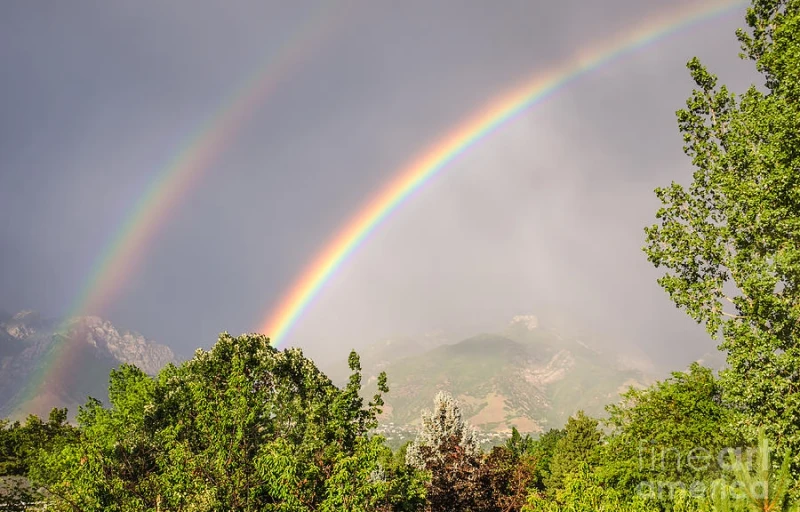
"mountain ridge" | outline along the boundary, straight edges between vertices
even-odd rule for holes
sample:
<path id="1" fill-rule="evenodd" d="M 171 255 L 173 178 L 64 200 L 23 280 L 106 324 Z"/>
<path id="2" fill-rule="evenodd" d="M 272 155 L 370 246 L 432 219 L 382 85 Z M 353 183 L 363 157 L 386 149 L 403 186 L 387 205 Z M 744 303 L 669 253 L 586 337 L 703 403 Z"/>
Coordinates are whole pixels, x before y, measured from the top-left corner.
<path id="1" fill-rule="evenodd" d="M 23 310 L 0 321 L 0 414 L 17 419 L 30 413 L 46 417 L 52 407 L 67 407 L 72 418 L 89 395 L 107 402 L 108 377 L 111 370 L 123 363 L 134 364 L 152 376 L 168 363 L 177 361 L 170 348 L 147 339 L 135 331 L 119 330 L 110 322 L 95 316 L 70 317 L 66 322 L 42 318 L 36 311 Z"/>
<path id="2" fill-rule="evenodd" d="M 606 352 L 582 339 L 562 335 L 556 329 L 542 327 L 534 315 L 519 315 L 498 333 L 484 333 L 464 339 L 456 343 L 443 344 L 424 352 L 396 358 L 376 366 L 368 358 L 363 367 L 366 397 L 373 395 L 379 371 L 386 371 L 390 388 L 382 420 L 395 426 L 412 428 L 418 423 L 421 411 L 426 408 L 437 391 L 446 390 L 459 399 L 465 416 L 472 424 L 484 431 L 507 432 L 513 426 L 521 431 L 535 433 L 562 424 L 580 408 L 595 416 L 604 415 L 604 407 L 629 386 L 646 386 L 654 380 L 652 373 L 647 370 L 651 363 L 611 352 Z"/>
<path id="3" fill-rule="evenodd" d="M 513 426 L 524 432 L 536 433 L 562 424 L 580 408 L 595 416 L 603 415 L 604 407 L 629 386 L 644 386 L 653 381 L 650 362 L 630 355 L 604 351 L 594 340 L 564 334 L 555 328 L 542 325 L 535 315 L 517 315 L 496 333 L 488 332 L 456 340 L 441 331 L 381 340 L 360 350 L 364 397 L 374 395 L 378 373 L 387 371 L 390 389 L 381 419 L 383 423 L 414 429 L 422 412 L 439 389 L 449 391 L 460 400 L 466 418 L 483 431 L 506 432 Z M 95 316 L 75 317 L 61 323 L 43 318 L 35 311 L 22 311 L 16 314 L 0 316 L 0 414 L 18 418 L 28 413 L 46 416 L 52 407 L 68 407 L 72 418 L 89 395 L 106 402 L 109 372 L 123 363 L 133 364 L 154 376 L 166 363 L 178 363 L 172 350 L 133 331 L 121 330 L 108 321 Z M 346 365 L 319 365 L 338 385 L 347 381 Z"/>

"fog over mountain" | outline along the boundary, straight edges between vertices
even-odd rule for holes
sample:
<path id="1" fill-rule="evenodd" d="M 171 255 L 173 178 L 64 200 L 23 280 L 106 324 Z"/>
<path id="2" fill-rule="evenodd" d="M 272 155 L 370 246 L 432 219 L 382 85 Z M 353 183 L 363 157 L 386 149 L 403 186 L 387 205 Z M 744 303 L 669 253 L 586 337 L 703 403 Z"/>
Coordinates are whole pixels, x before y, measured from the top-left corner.
<path id="1" fill-rule="evenodd" d="M 567 335 L 552 325 L 543 325 L 535 315 L 517 315 L 499 332 L 476 334 L 464 339 L 452 339 L 440 331 L 417 337 L 381 340 L 364 348 L 361 355 L 365 398 L 375 395 L 378 373 L 387 372 L 391 389 L 381 420 L 382 428 L 397 429 L 408 434 L 418 427 L 420 413 L 439 390 L 449 391 L 460 400 L 466 417 L 484 433 L 507 434 L 512 427 L 534 433 L 562 425 L 570 415 L 581 409 L 598 417 L 604 416 L 606 404 L 616 402 L 619 394 L 630 386 L 642 387 L 650 384 L 659 373 L 652 361 L 603 349 L 594 340 Z M 68 408 L 70 418 L 74 419 L 79 407 L 91 397 L 108 404 L 109 372 L 126 364 L 134 364 L 150 375 L 155 375 L 168 363 L 181 363 L 168 347 L 147 339 L 135 331 L 123 330 L 98 317 L 77 317 L 61 322 L 45 319 L 38 312 L 23 311 L 0 317 L 0 415 L 20 419 L 32 413 L 45 418 L 53 407 Z M 346 361 L 322 363 L 321 368 L 336 384 L 344 386 L 350 376 Z"/>
<path id="2" fill-rule="evenodd" d="M 203 169 L 172 198 L 134 263 L 115 273 L 110 300 L 81 316 L 96 316 L 166 345 L 180 358 L 213 344 L 218 333 L 255 331 L 322 247 L 403 166 L 488 102 L 536 73 L 549 70 L 572 55 L 670 10 L 695 6 L 694 0 L 655 0 L 462 2 L 458 1 L 382 3 L 350 1 L 328 11 L 320 2 L 174 1 L 40 3 L 13 0 L 0 6 L 0 185 L 0 309 L 13 312 L 28 308 L 55 319 L 74 314 L 108 250 L 125 231 L 125 222 L 163 175 L 205 128 L 220 129 L 210 121 L 257 70 L 283 58 L 291 64 L 275 67 L 274 86 L 249 108 L 224 144 L 201 159 Z M 285 341 L 330 364 L 343 359 L 350 347 L 365 348 L 381 340 L 441 331 L 454 341 L 502 330 L 513 315 L 535 315 L 573 331 L 594 336 L 603 347 L 638 359 L 643 354 L 660 367 L 680 366 L 715 349 L 712 340 L 669 301 L 640 248 L 658 205 L 652 188 L 691 178 L 674 114 L 693 89 L 684 63 L 696 54 L 735 91 L 754 81 L 751 64 L 736 59 L 734 29 L 741 25 L 743 9 L 699 23 L 651 43 L 576 80 L 475 145 L 402 204 L 343 264 L 302 316 Z"/>

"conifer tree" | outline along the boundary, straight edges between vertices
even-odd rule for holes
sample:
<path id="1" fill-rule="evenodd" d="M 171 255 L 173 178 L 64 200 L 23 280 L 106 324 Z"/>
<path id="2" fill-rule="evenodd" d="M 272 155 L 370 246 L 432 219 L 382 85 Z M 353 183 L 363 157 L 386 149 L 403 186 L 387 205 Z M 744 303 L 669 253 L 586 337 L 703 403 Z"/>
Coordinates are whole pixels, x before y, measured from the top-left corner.
<path id="1" fill-rule="evenodd" d="M 578 411 L 576 415 L 568 419 L 564 435 L 556 444 L 555 451 L 550 464 L 550 473 L 545 480 L 545 485 L 550 493 L 563 487 L 566 476 L 578 469 L 582 463 L 589 463 L 593 461 L 593 457 L 601 439 L 601 433 L 599 429 L 597 420 L 585 415 L 583 411 Z"/>
<path id="2" fill-rule="evenodd" d="M 458 402 L 447 392 L 439 392 L 435 397 L 433 410 L 422 412 L 422 426 L 415 440 L 407 449 L 406 460 L 410 466 L 429 473 L 430 479 L 427 488 L 428 511 L 433 512 L 445 512 L 455 510 L 479 510 L 484 500 L 480 476 L 481 461 L 479 449 L 474 430 L 463 418 Z"/>

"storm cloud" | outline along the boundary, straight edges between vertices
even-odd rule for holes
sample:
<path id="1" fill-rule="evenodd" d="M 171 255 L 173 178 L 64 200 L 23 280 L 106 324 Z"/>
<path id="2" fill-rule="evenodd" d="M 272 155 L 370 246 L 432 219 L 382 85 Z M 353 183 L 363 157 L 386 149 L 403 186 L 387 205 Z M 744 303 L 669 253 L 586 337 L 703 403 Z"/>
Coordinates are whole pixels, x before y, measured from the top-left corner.
<path id="1" fill-rule="evenodd" d="M 159 224 L 157 233 L 112 302 L 96 313 L 189 355 L 196 346 L 209 347 L 220 331 L 253 332 L 319 250 L 399 169 L 486 103 L 525 79 L 662 12 L 695 3 L 662 0 L 441 2 L 340 2 L 331 7 L 321 3 L 237 1 L 40 2 L 19 0 L 0 5 L 0 259 L 0 310 L 36 309 L 49 316 L 65 315 L 74 307 L 103 250 L 151 183 L 270 55 L 301 49 L 303 57 L 276 78 L 276 87 L 251 111 L 219 156 L 213 159 Z M 743 24 L 743 9 L 682 30 L 610 63 L 559 90 L 464 153 L 393 213 L 328 282 L 286 339 L 321 357 L 341 357 L 346 350 L 386 336 L 414 335 L 439 328 L 458 336 L 500 328 L 516 313 L 561 317 L 609 342 L 667 364 L 682 364 L 714 348 L 714 343 L 683 312 L 676 310 L 655 281 L 658 275 L 641 252 L 644 226 L 654 223 L 655 187 L 691 177 L 674 114 L 693 89 L 684 63 L 695 54 L 737 92 L 757 79 L 750 63 L 739 60 L 734 30 Z M 304 37 L 303 26 L 322 12 L 323 20 L 324 37 Z"/>

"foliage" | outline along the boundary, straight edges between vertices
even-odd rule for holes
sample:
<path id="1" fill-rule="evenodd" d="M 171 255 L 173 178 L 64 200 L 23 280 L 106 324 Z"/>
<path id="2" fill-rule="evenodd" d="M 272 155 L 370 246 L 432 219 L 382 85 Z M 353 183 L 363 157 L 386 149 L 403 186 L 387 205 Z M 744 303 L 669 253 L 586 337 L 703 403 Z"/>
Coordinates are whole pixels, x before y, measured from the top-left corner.
<path id="1" fill-rule="evenodd" d="M 565 436 L 565 429 L 550 429 L 539 437 L 534 443 L 530 450 L 531 455 L 537 459 L 537 465 L 534 480 L 534 486 L 540 490 L 545 490 L 545 480 L 550 473 L 550 465 L 559 440 Z"/>
<path id="2" fill-rule="evenodd" d="M 596 461 L 597 450 L 601 437 L 598 421 L 585 415 L 583 411 L 579 411 L 576 415 L 570 417 L 564 430 L 564 436 L 556 442 L 555 450 L 550 463 L 550 471 L 544 482 L 550 495 L 564 487 L 566 476 L 579 468 L 582 463 L 589 464 Z"/>
<path id="3" fill-rule="evenodd" d="M 153 380 L 133 366 L 125 366 L 112 374 L 109 396 L 112 407 L 105 409 L 98 401 L 90 401 L 79 413 L 81 441 L 52 454 L 39 471 L 39 477 L 58 498 L 57 509 L 127 511 L 158 510 L 295 510 L 389 510 L 420 501 L 422 491 L 419 476 L 406 474 L 399 478 L 380 464 L 388 455 L 381 438 L 366 435 L 375 426 L 382 400 L 380 393 L 365 407 L 359 394 L 361 382 L 359 362 L 355 352 L 350 356 L 351 378 L 345 389 L 336 388 L 297 348 L 278 352 L 263 335 L 247 335 L 235 338 L 223 333 L 211 351 L 198 350 L 193 359 L 178 367 L 168 366 Z M 380 377 L 381 392 L 387 392 L 384 375 Z"/>
<path id="4" fill-rule="evenodd" d="M 738 457 L 734 454 L 729 454 L 729 463 L 732 471 L 734 482 L 738 485 L 718 486 L 713 492 L 710 500 L 718 511 L 723 512 L 737 508 L 754 512 L 763 511 L 797 511 L 799 506 L 790 504 L 789 493 L 792 484 L 789 469 L 790 458 L 789 453 L 785 454 L 781 466 L 776 470 L 772 463 L 769 442 L 765 435 L 764 430 L 760 429 L 758 437 L 758 447 L 750 457 Z M 733 501 L 731 497 L 738 498 Z"/>
<path id="5" fill-rule="evenodd" d="M 622 402 L 608 406 L 609 417 L 606 423 L 612 429 L 602 449 L 600 472 L 605 480 L 630 495 L 641 485 L 680 482 L 689 487 L 695 482 L 709 481 L 721 475 L 720 455 L 725 447 L 738 445 L 735 438 L 725 429 L 733 422 L 733 414 L 722 400 L 722 388 L 711 370 L 693 362 L 687 372 L 674 372 L 670 378 L 645 389 L 632 388 L 622 395 Z"/>
<path id="6" fill-rule="evenodd" d="M 540 493 L 531 494 L 527 505 L 522 511 L 529 512 L 559 512 L 563 511 L 578 512 L 651 512 L 657 510 L 643 499 L 637 497 L 627 501 L 618 490 L 606 487 L 586 462 L 580 462 L 573 471 L 564 476 L 563 486 L 555 491 L 555 496 L 547 497 Z"/>
<path id="7" fill-rule="evenodd" d="M 23 476 L 27 475 L 30 468 L 30 463 L 43 451 L 49 451 L 75 438 L 77 431 L 67 423 L 67 409 L 52 409 L 46 422 L 34 415 L 29 415 L 24 424 L 18 422 L 10 423 L 4 420 L 0 420 L 0 476 L 12 475 Z"/>
<path id="8" fill-rule="evenodd" d="M 67 409 L 52 409 L 46 422 L 34 415 L 29 415 L 24 424 L 17 422 L 11 423 L 0 419 L 0 496 L 7 507 L 16 507 L 25 502 L 39 501 L 41 497 L 29 484 L 27 477 L 39 459 L 73 441 L 77 438 L 77 430 L 67 423 Z"/>
<path id="9" fill-rule="evenodd" d="M 538 460 L 531 452 L 531 446 L 523 441 L 531 439 L 527 437 L 522 439 L 523 443 L 515 443 L 511 441 L 505 446 L 494 447 L 490 453 L 484 458 L 480 474 L 480 484 L 483 490 L 481 494 L 483 498 L 482 510 L 507 512 L 520 511 L 527 501 L 527 497 L 535 487 Z"/>
<path id="10" fill-rule="evenodd" d="M 427 485 L 428 510 L 432 512 L 454 510 L 475 510 L 483 498 L 478 481 L 481 463 L 478 445 L 472 427 L 464 420 L 458 403 L 449 393 L 439 392 L 434 399 L 434 408 L 430 411 L 426 410 L 422 412 L 422 426 L 416 438 L 408 447 L 406 455 L 407 465 L 430 474 L 430 479 Z"/>
<path id="11" fill-rule="evenodd" d="M 466 456 L 476 456 L 479 451 L 473 428 L 463 419 L 462 412 L 457 401 L 448 392 L 439 391 L 434 399 L 434 409 L 430 411 L 424 410 L 421 415 L 422 425 L 416 439 L 407 447 L 407 464 L 424 470 L 430 457 L 444 457 L 445 446 L 455 443 Z"/>
<path id="12" fill-rule="evenodd" d="M 697 321 L 705 324 L 711 336 L 723 335 L 721 349 L 727 351 L 728 368 L 721 376 L 728 401 L 740 412 L 738 428 L 748 440 L 754 440 L 759 426 L 766 426 L 771 437 L 781 440 L 779 448 L 795 453 L 792 464 L 796 473 L 800 468 L 800 388 L 796 385 L 800 376 L 800 238 L 800 73 L 800 0 L 754 0 L 745 17 L 751 31 L 738 31 L 744 57 L 752 60 L 765 80 L 763 91 L 754 86 L 737 98 L 694 58 L 687 64 L 697 87 L 678 116 L 679 126 L 696 172 L 688 189 L 676 183 L 655 191 L 663 205 L 656 214 L 659 223 L 646 229 L 648 259 L 666 272 L 658 281 L 675 303 Z"/>

